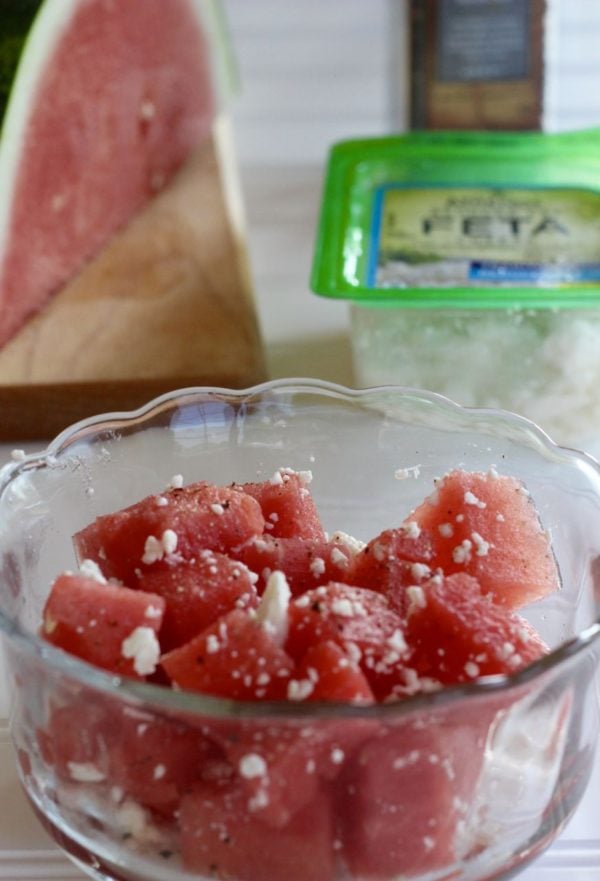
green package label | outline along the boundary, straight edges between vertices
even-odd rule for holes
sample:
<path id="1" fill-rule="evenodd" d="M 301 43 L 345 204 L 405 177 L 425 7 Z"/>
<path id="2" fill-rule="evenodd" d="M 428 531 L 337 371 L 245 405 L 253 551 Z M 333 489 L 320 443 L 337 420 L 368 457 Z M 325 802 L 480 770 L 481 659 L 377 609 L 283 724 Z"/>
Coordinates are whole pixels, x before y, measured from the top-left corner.
<path id="1" fill-rule="evenodd" d="M 600 279 L 600 195 L 592 190 L 569 189 L 429 187 L 386 185 L 375 192 L 370 257 L 367 268 L 367 285 L 374 288 L 467 286 L 472 287 L 538 285 L 564 286 L 596 284 Z"/>
<path id="2" fill-rule="evenodd" d="M 414 132 L 406 135 L 344 141 L 333 146 L 329 155 L 310 284 L 316 293 L 370 306 L 417 308 L 580 308 L 600 305 L 600 129 L 557 134 L 488 132 Z"/>

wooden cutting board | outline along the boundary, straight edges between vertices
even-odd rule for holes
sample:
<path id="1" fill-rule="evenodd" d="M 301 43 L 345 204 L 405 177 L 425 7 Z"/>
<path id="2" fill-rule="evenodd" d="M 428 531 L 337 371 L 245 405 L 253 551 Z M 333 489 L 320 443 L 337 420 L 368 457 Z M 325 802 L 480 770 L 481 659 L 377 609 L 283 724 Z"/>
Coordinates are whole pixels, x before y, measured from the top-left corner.
<path id="1" fill-rule="evenodd" d="M 196 151 L 174 180 L 61 291 L 0 352 L 0 440 L 47 439 L 80 418 L 101 412 L 135 408 L 162 392 L 190 385 L 212 385 L 241 388 L 266 379 L 265 362 L 251 289 L 245 251 L 227 199 L 216 136 Z"/>

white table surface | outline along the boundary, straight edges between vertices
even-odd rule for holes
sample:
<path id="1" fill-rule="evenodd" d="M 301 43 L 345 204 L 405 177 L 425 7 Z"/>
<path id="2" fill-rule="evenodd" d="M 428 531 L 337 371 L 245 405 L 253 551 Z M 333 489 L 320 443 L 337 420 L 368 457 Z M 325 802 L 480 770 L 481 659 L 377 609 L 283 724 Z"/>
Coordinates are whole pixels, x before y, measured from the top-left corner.
<path id="1" fill-rule="evenodd" d="M 226 0 L 245 91 L 234 102 L 233 113 L 248 227 L 248 241 L 259 316 L 271 377 L 312 376 L 347 384 L 353 383 L 345 304 L 322 300 L 310 294 L 308 281 L 325 154 L 330 143 L 345 137 L 386 133 L 398 118 L 401 99 L 390 78 L 397 65 L 397 48 L 388 28 L 388 0 L 344 0 L 342 15 L 339 4 L 312 0 L 295 3 L 290 0 Z M 5 722 L 8 701 L 0 670 L 0 881 L 64 881 L 83 878 L 59 852 L 35 820 L 20 791 Z M 559 842 L 520 877 L 525 881 L 600 881 L 600 832 L 596 823 L 600 807 L 600 767 L 581 808 Z M 42 443 L 21 444 L 0 445 L 0 465 L 9 459 L 11 448 L 39 449 Z"/>

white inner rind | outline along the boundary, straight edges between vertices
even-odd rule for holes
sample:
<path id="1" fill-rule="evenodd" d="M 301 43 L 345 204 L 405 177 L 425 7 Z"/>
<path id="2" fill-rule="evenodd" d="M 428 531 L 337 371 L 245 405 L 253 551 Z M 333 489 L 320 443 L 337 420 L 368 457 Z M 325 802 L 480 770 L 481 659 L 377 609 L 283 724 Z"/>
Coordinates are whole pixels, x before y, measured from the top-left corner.
<path id="1" fill-rule="evenodd" d="M 36 107 L 37 88 L 49 61 L 79 6 L 79 0 L 45 0 L 34 20 L 25 43 L 12 86 L 0 137 L 0 191 L 2 195 L 0 202 L 0 268 L 3 261 L 15 188 L 18 182 L 18 172 L 22 156 L 24 139 L 32 110 Z"/>

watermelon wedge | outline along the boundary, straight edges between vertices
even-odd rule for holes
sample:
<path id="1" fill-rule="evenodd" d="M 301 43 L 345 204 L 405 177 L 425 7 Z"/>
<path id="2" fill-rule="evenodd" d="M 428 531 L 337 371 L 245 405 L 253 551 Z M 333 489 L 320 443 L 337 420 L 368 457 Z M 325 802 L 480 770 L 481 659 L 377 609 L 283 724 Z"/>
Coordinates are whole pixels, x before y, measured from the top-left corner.
<path id="1" fill-rule="evenodd" d="M 193 150 L 210 134 L 215 108 L 210 46 L 206 36 L 204 0 L 45 0 L 34 5 L 39 7 L 21 54 L 5 112 L 0 143 L 0 346 L 4 343 L 122 227 L 169 181 Z M 23 7 L 25 27 L 33 5 L 29 1 Z M 18 36 L 12 36 L 13 53 L 20 47 Z"/>

